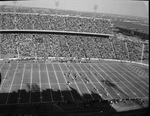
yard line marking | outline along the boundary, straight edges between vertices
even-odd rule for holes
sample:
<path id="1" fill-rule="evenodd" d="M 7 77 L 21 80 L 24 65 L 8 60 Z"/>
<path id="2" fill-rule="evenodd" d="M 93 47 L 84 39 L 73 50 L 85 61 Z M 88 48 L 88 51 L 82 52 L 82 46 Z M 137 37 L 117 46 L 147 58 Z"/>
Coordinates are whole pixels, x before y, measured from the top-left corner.
<path id="1" fill-rule="evenodd" d="M 142 76 L 144 72 L 142 69 L 138 69 L 139 74 L 137 75 L 141 74 Z"/>
<path id="2" fill-rule="evenodd" d="M 149 76 L 145 73 L 143 71 L 140 77 L 141 79 L 141 76 L 144 80 L 148 81 L 147 80 Z"/>
<path id="3" fill-rule="evenodd" d="M 39 72 L 39 79 L 40 91 L 40 99 L 42 103 L 42 97 L 43 99 L 42 92 L 41 87 L 42 89 L 41 82 L 41 74 L 40 70 L 41 72 L 40 68 L 40 64 L 38 64 Z"/>
<path id="4" fill-rule="evenodd" d="M 127 83 L 128 84 L 130 82 L 117 82 L 116 80 L 117 85 L 119 83 Z M 98 82 L 88 82 L 92 84 L 92 83 L 99 84 L 101 83 Z M 13 86 L 17 86 L 22 85 L 20 84 L 13 84 Z M 77 84 L 82 84 L 82 82 L 77 82 Z M 57 83 L 52 83 L 52 85 L 56 85 Z M 26 84 L 21 84 L 23 85 L 21 86 L 26 86 Z M 41 84 L 44 85 L 48 85 L 45 83 Z M 60 84 L 67 84 L 65 83 L 58 83 Z M 112 83 L 114 83 L 113 81 Z"/>
<path id="5" fill-rule="evenodd" d="M 66 77 L 64 76 L 64 72 L 63 72 L 61 67 L 60 64 L 58 64 L 61 70 L 66 83 L 67 83 Z M 71 96 L 73 100 L 74 102 L 75 100 L 71 92 L 69 87 L 67 86 L 71 95 Z"/>
<path id="6" fill-rule="evenodd" d="M 43 72 L 47 72 L 45 71 L 40 71 Z M 48 72 L 52 72 L 54 71 L 50 71 Z M 60 72 L 62 71 L 58 71 L 56 72 Z M 77 72 L 81 72 L 83 71 L 79 71 Z M 87 72 L 89 71 L 85 71 L 83 72 Z M 68 72 L 66 71 L 65 71 L 63 72 Z M 92 71 L 90 72 L 95 72 L 93 71 Z M 101 70 L 100 72 L 102 72 Z M 57 62 L 57 64 L 58 64 L 58 63 Z M 76 62 L 76 64 L 77 64 L 77 63 Z"/>
<path id="7" fill-rule="evenodd" d="M 92 81 L 82 68 L 79 64 L 78 65 L 82 71 L 82 73 L 83 71 L 86 76 L 91 82 L 91 83 L 96 90 L 96 87 L 93 83 Z M 87 72 L 89 71 L 93 76 L 95 79 L 95 77 L 87 67 L 83 64 L 84 66 L 84 68 L 85 66 L 88 71 Z M 104 99 L 102 96 L 102 95 L 97 89 L 97 91 L 99 95 L 100 96 Z M 99 82 L 96 83 L 100 84 Z M 81 78 L 81 77 L 80 76 L 80 78 Z M 97 79 L 96 78 L 96 80 L 97 80 Z M 101 86 L 102 86 L 103 85 L 101 85 Z"/>
<path id="8" fill-rule="evenodd" d="M 143 73 L 143 70 L 137 67 L 132 67 L 135 68 L 136 72 L 139 72 L 139 74 Z"/>
<path id="9" fill-rule="evenodd" d="M 134 75 L 129 71 L 121 66 L 118 65 L 118 66 L 129 73 L 140 81 L 142 80 L 140 80 Z M 128 77 L 134 81 L 136 83 L 144 89 L 146 89 L 141 85 L 139 85 L 139 83 L 130 77 L 128 74 L 124 73 L 127 75 L 128 75 Z M 148 87 L 150 87 L 144 83 L 143 84 Z M 147 92 L 149 91 L 147 90 L 146 90 Z M 121 72 L 123 72 L 122 70 Z"/>
<path id="10" fill-rule="evenodd" d="M 126 80 L 137 90 L 139 90 L 135 88 L 137 87 L 133 86 L 133 84 L 131 83 L 122 75 L 113 68 L 110 66 L 109 67 L 117 73 Z M 130 92 L 131 90 L 134 95 L 135 92 L 132 91 L 132 89 L 128 88 L 130 89 Z M 123 83 L 125 86 L 124 82 Z M 137 94 L 136 96 L 138 97 Z M 106 63 L 106 65 L 107 65 L 107 64 Z M 126 85 L 126 87 L 127 87 L 127 86 Z M 140 91 L 140 93 L 141 93 L 141 92 Z M 145 95 L 144 94 L 144 96 L 145 96 Z"/>
<path id="11" fill-rule="evenodd" d="M 143 83 L 145 86 L 149 87 L 149 85 L 148 85 L 138 78 L 137 78 L 137 76 L 134 75 L 134 74 L 130 73 L 131 72 L 122 67 L 124 69 L 137 79 L 136 79 L 134 79 L 134 80 L 132 79 L 136 83 L 138 84 L 138 82 L 136 81 L 136 79 L 139 80 L 140 82 Z M 142 85 L 140 85 L 144 89 L 144 87 Z M 139 76 L 138 76 L 139 77 Z"/>
<path id="12" fill-rule="evenodd" d="M 50 81 L 49 72 L 48 74 L 47 64 L 45 62 L 46 71 L 48 80 L 50 91 L 52 102 L 54 102 L 53 99 L 51 89 L 52 89 Z"/>
<path id="13" fill-rule="evenodd" d="M 145 73 L 141 71 L 138 75 L 140 77 L 144 79 L 145 80 L 147 80 L 143 77 L 147 77 Z"/>
<path id="14" fill-rule="evenodd" d="M 32 78 L 33 70 L 33 63 L 31 63 L 31 70 L 30 83 L 30 94 L 29 103 L 31 103 L 31 97 L 32 85 L 31 86 L 32 82 L 32 80 L 33 76 Z"/>
<path id="15" fill-rule="evenodd" d="M 84 73 L 86 76 L 91 82 L 91 84 L 92 84 L 95 89 L 96 87 L 93 83 L 89 77 L 85 72 L 86 71 L 83 71 L 83 70 L 80 66 L 81 69 Z M 95 79 L 96 77 L 91 73 L 91 70 L 90 70 L 83 64 L 87 69 L 93 76 Z M 97 90 L 98 94 L 103 98 L 101 99 L 105 99 L 101 96 L 103 95 Z M 100 84 L 102 86 L 99 82 L 96 83 Z M 96 80 L 97 80 L 98 79 L 96 79 Z"/>
<path id="16" fill-rule="evenodd" d="M 63 96 L 63 94 L 62 94 L 60 85 L 58 79 L 55 68 L 54 68 L 53 64 L 51 64 L 53 68 L 54 72 L 57 82 L 60 92 L 61 96 Z M 61 97 L 62 99 L 62 101 L 64 101 L 63 97 Z"/>
<path id="17" fill-rule="evenodd" d="M 105 88 L 102 84 L 97 78 L 98 77 L 94 76 L 97 81 L 101 86 L 103 88 Z M 95 71 L 96 72 L 104 79 L 104 78 L 92 65 L 92 67 Z M 109 92 L 106 90 L 108 89 L 103 90 L 107 92 L 106 93 L 109 93 L 109 95 L 111 98 L 109 99 L 113 99 L 113 98 Z M 93 70 L 92 72 L 94 72 Z M 92 83 L 94 83 L 93 81 Z"/>
<path id="18" fill-rule="evenodd" d="M 113 80 L 112 79 L 107 73 L 96 64 L 94 63 L 100 70 L 102 70 L 103 74 L 104 72 L 106 76 L 107 75 L 112 81 L 115 81 Z M 115 89 L 111 87 L 117 95 L 118 96 L 121 98 L 119 94 Z M 104 78 L 104 80 L 105 80 L 105 79 Z M 115 83 L 116 82 L 114 82 L 114 83 Z"/>
<path id="19" fill-rule="evenodd" d="M 0 73 L 1 71 L 1 70 L 3 67 L 5 63 L 4 62 L 0 69 Z M 0 83 L 2 84 L 4 82 Z M 2 80 L 2 78 L 0 79 Z M 4 79 L 4 78 L 3 77 L 3 79 Z M 1 86 L 0 85 L 0 87 L 1 87 Z"/>
<path id="20" fill-rule="evenodd" d="M 10 65 L 9 63 L 9 68 L 8 68 L 6 73 L 1 84 L 0 89 L 0 91 L 2 87 L 4 82 L 6 79 L 8 72 L 10 69 Z"/>
<path id="21" fill-rule="evenodd" d="M 24 64 L 22 77 L 21 82 L 20 90 L 22 89 L 22 85 L 24 77 L 24 75 L 26 64 Z M 18 100 L 18 104 L 21 98 L 20 97 L 21 91 L 19 93 Z"/>
<path id="22" fill-rule="evenodd" d="M 75 80 L 73 78 L 71 73 L 71 78 L 73 79 L 74 83 L 76 86 L 79 92 L 82 97 L 83 100 L 83 98 L 82 94 Z M 69 72 L 68 66 L 67 68 L 66 64 L 64 64 L 66 67 Z"/>
<path id="23" fill-rule="evenodd" d="M 143 78 L 143 75 L 144 75 L 144 77 L 148 78 L 148 76 L 147 73 L 145 71 L 142 71 L 142 69 L 140 69 L 140 71 L 135 70 L 135 68 L 131 65 L 125 67 L 129 67 L 130 69 L 133 69 L 131 71 L 133 72 L 133 71 L 136 71 L 134 73 L 136 72 L 138 76 L 142 77 L 144 80 L 146 80 L 147 81 L 145 78 Z M 132 71 L 133 70 L 133 71 Z"/>
<path id="24" fill-rule="evenodd" d="M 141 70 L 143 74 L 145 74 L 148 79 L 148 75 L 147 72 L 146 72 L 141 69 L 139 70 Z M 135 69 L 136 68 L 131 65 L 128 66 L 129 67 L 130 66 L 131 69 L 135 71 Z M 139 72 L 136 71 L 138 74 Z M 143 79 L 145 79 L 144 77 Z"/>
<path id="25" fill-rule="evenodd" d="M 148 77 L 149 76 L 147 72 L 143 71 L 142 69 L 139 69 L 141 72 L 136 72 L 138 75 L 139 76 L 142 77 L 144 80 L 148 81 L 146 80 Z M 145 78 L 143 78 L 143 75 Z M 146 79 L 145 78 L 146 78 Z"/>
<path id="26" fill-rule="evenodd" d="M 133 95 L 134 93 L 134 92 L 124 84 L 124 82 L 123 82 L 112 72 L 107 69 L 108 68 L 103 65 L 102 66 L 104 67 L 112 74 L 116 77 L 114 78 L 116 78 L 121 81 L 122 85 L 123 83 L 124 85 L 125 86 L 131 91 L 132 91 Z M 109 67 L 113 70 L 118 74 L 121 76 L 123 75 L 121 75 L 115 70 L 108 65 L 109 64 L 105 64 L 109 66 L 107 67 Z M 118 85 L 121 90 L 129 97 L 129 95 Z M 116 84 L 117 84 L 117 83 L 116 82 Z"/>
<path id="27" fill-rule="evenodd" d="M 12 81 L 11 82 L 10 89 L 9 87 L 9 92 L 7 97 L 6 104 L 8 103 L 9 95 L 10 95 L 10 91 L 11 91 L 14 80 L 16 73 L 16 72 L 18 68 L 18 63 L 15 69 L 15 70 Z"/>
<path id="28" fill-rule="evenodd" d="M 91 70 L 89 70 L 87 66 L 83 64 L 87 69 L 89 71 L 97 81 L 98 85 L 99 84 L 103 87 L 101 88 L 105 88 L 100 82 L 94 74 L 90 72 L 92 71 Z M 107 92 L 105 93 L 109 93 L 109 95 L 111 98 L 112 100 L 112 97 L 108 91 L 106 90 L 103 90 Z M 93 66 L 93 70 L 94 70 L 97 72 L 94 67 Z M 103 76 L 100 74 L 99 73 L 99 72 L 98 73 L 99 75 Z M 93 83 L 97 83 L 95 82 L 94 82 L 90 81 Z M 96 88 L 95 85 L 94 87 Z M 91 72 L 95 72 L 93 71 Z M 102 77 L 102 78 L 103 78 L 104 77 Z M 94 85 L 95 84 L 93 84 L 93 85 Z M 99 92 L 99 91 L 98 90 L 98 92 Z M 100 93 L 99 94 L 100 96 Z M 101 95 L 101 97 L 102 97 L 102 96 Z M 103 99 L 104 99 L 104 98 L 103 97 Z"/>
<path id="29" fill-rule="evenodd" d="M 140 91 L 130 82 L 123 76 L 122 76 L 125 80 L 129 82 L 133 87 L 143 95 L 146 96 Z M 122 71 L 125 75 L 127 73 L 125 73 Z M 116 68 L 118 69 L 117 66 Z M 128 74 L 127 76 L 129 77 Z M 119 70 L 120 70 L 120 69 L 119 68 Z"/>
<path id="30" fill-rule="evenodd" d="M 82 85 L 83 83 L 86 88 L 88 92 L 92 98 L 92 100 L 94 100 L 93 96 L 92 96 L 90 91 L 87 86 L 86 86 L 84 82 L 80 76 L 78 72 L 75 68 L 71 62 L 72 67 L 74 68 L 76 73 L 78 73 L 78 74 L 82 81 Z"/>
<path id="31" fill-rule="evenodd" d="M 4 62 L 0 69 L 0 72 L 3 67 L 5 63 Z"/>

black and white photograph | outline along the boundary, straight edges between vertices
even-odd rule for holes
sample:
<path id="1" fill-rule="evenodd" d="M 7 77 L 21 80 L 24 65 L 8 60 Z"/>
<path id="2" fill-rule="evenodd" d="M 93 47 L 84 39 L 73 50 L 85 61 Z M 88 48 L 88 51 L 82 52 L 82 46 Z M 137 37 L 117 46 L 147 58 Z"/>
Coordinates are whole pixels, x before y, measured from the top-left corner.
<path id="1" fill-rule="evenodd" d="M 149 0 L 64 0 L 4 0 L 0 2 L 0 116 L 145 116 L 149 114 Z"/>

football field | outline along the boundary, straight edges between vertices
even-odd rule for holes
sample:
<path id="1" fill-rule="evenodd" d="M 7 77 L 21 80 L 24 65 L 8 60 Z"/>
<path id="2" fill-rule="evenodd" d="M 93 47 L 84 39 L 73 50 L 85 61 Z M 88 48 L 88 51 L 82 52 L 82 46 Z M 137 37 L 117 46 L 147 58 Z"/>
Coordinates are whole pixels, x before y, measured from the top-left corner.
<path id="1" fill-rule="evenodd" d="M 4 63 L 0 62 L 0 70 L 2 75 L 2 79 L 0 87 L 0 105 L 24 104 L 35 103 L 63 102 L 66 101 L 90 100 L 109 100 L 119 98 L 123 99 L 130 98 L 136 98 L 149 99 L 149 74 L 147 66 L 143 66 L 139 67 L 135 65 L 128 63 L 109 62 L 95 63 L 58 63 L 36 62 L 18 62 Z"/>

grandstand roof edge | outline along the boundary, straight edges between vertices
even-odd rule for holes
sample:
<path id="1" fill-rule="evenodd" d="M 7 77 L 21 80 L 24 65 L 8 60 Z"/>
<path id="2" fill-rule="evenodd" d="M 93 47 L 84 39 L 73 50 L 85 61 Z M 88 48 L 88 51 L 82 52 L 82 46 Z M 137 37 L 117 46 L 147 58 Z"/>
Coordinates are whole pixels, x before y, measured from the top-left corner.
<path id="1" fill-rule="evenodd" d="M 70 34 L 76 35 L 80 35 L 95 36 L 102 36 L 109 37 L 113 37 L 113 35 L 111 34 L 95 33 L 81 32 L 68 31 L 64 31 L 50 30 L 0 30 L 0 33 L 47 33 L 62 34 L 68 34 L 72 35 Z"/>

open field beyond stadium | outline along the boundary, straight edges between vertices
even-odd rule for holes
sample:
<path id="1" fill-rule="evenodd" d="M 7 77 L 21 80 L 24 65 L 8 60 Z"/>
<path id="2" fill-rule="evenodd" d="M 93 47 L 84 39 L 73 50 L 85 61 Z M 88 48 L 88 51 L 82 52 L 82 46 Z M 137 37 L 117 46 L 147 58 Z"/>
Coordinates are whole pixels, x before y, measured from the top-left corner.
<path id="1" fill-rule="evenodd" d="M 22 104 L 35 103 L 41 103 L 70 101 L 87 100 L 95 100 L 99 99 L 99 100 L 103 99 L 107 100 L 116 99 L 136 98 L 149 99 L 148 94 L 149 96 L 149 84 L 148 67 L 143 66 L 139 68 L 137 65 L 133 65 L 129 63 L 104 62 L 102 63 L 59 63 L 37 62 L 31 62 L 33 63 L 25 62 L 20 62 L 2 63 L 1 61 L 0 68 L 2 75 L 2 79 L 0 87 L 0 105 Z"/>

